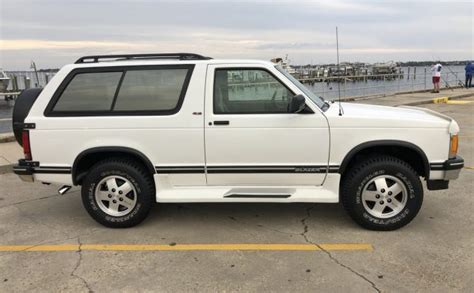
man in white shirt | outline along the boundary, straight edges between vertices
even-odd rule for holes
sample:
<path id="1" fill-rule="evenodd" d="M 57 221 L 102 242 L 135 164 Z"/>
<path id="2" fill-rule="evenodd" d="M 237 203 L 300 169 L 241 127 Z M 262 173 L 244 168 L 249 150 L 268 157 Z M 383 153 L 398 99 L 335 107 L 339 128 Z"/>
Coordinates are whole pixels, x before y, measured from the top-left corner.
<path id="1" fill-rule="evenodd" d="M 440 87 L 439 83 L 440 83 L 441 74 L 442 66 L 440 63 L 436 63 L 438 64 L 433 65 L 431 69 L 432 73 L 432 80 L 434 87 L 433 93 L 439 93 Z"/>

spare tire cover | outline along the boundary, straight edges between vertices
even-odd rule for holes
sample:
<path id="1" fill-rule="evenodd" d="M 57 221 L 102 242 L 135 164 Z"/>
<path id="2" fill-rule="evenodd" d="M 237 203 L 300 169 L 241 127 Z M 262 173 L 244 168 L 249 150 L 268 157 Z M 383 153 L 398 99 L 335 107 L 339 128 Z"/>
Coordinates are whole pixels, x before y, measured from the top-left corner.
<path id="1" fill-rule="evenodd" d="M 12 126 L 14 133 L 16 139 L 19 144 L 22 145 L 22 139 L 23 123 L 35 101 L 41 92 L 43 88 L 30 88 L 32 89 L 27 89 L 23 91 L 16 99 L 13 111 L 12 120 Z"/>

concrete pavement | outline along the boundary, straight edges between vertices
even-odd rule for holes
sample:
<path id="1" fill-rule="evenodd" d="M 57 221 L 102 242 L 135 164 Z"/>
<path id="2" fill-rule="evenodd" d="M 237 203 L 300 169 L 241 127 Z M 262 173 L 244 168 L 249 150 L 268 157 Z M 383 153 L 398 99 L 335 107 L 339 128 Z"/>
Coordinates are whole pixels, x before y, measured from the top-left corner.
<path id="1" fill-rule="evenodd" d="M 23 183 L 12 173 L 0 175 L 0 246 L 74 245 L 71 251 L 0 251 L 0 292 L 51 291 L 99 292 L 126 291 L 192 292 L 196 291 L 255 292 L 312 292 L 316 291 L 353 292 L 469 292 L 474 285 L 474 261 L 473 206 L 474 170 L 465 168 L 458 180 L 452 182 L 449 190 L 432 192 L 425 190 L 425 201 L 416 219 L 403 229 L 391 232 L 376 232 L 364 230 L 353 223 L 338 204 L 161 204 L 154 207 L 149 218 L 142 225 L 129 229 L 110 229 L 102 227 L 91 219 L 82 207 L 79 191 L 76 187 L 64 196 L 57 195 L 55 186 L 48 186 L 37 183 Z M 474 98 L 465 98 L 466 104 L 428 104 L 422 106 L 453 116 L 461 126 L 460 143 L 460 154 L 465 158 L 467 167 L 474 167 Z M 185 244 L 287 244 L 319 246 L 342 243 L 368 244 L 373 250 L 265 250 L 231 250 L 181 251 L 173 248 Z M 123 250 L 92 250 L 85 246 L 98 244 L 161 245 L 169 247 L 169 251 Z M 14 143 L 10 147 L 22 152 Z"/>
<path id="2" fill-rule="evenodd" d="M 12 171 L 11 166 L 17 162 L 19 158 L 23 157 L 23 152 L 21 148 L 17 142 L 16 141 L 14 142 L 0 143 L 0 174 L 1 174 Z"/>

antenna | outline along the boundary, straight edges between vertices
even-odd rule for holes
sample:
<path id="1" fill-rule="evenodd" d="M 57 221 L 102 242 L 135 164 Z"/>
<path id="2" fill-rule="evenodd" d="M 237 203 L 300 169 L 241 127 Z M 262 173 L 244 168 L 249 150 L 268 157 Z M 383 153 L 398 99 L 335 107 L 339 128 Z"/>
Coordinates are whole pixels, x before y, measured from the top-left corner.
<path id="1" fill-rule="evenodd" d="M 336 40 L 337 58 L 337 68 L 338 76 L 340 72 L 339 57 L 339 53 L 338 36 L 338 28 L 336 25 Z M 338 94 L 339 112 L 339 116 L 342 116 L 343 110 L 342 112 L 341 99 L 340 82 L 338 79 Z"/>

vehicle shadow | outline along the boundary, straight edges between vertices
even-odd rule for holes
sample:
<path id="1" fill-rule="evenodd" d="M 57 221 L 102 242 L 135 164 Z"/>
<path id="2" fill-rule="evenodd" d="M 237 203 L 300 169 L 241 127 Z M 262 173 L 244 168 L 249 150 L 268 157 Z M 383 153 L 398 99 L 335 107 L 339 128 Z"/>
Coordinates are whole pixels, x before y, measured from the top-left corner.
<path id="1" fill-rule="evenodd" d="M 272 224 L 279 226 L 297 226 L 301 228 L 301 221 L 303 220 L 308 224 L 320 223 L 325 226 L 330 227 L 339 227 L 352 228 L 356 227 L 348 216 L 340 204 L 289 203 L 186 203 L 180 204 L 162 203 L 154 206 L 148 217 L 144 225 L 148 226 L 152 226 L 161 221 L 172 219 L 174 225 L 184 225 L 199 222 L 202 226 L 224 221 L 231 221 L 244 223 L 258 226 L 263 223 Z"/>

